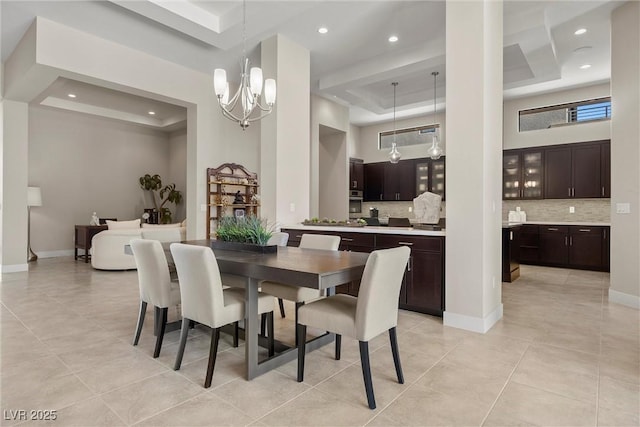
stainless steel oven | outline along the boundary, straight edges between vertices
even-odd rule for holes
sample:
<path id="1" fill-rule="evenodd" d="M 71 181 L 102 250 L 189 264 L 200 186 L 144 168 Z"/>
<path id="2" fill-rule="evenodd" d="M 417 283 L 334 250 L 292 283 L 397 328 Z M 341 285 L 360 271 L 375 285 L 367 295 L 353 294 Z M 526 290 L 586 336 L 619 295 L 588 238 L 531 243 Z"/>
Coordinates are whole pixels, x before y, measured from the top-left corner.
<path id="1" fill-rule="evenodd" d="M 363 192 L 356 190 L 349 190 L 349 213 L 352 214 L 357 213 L 361 213 L 362 211 Z"/>

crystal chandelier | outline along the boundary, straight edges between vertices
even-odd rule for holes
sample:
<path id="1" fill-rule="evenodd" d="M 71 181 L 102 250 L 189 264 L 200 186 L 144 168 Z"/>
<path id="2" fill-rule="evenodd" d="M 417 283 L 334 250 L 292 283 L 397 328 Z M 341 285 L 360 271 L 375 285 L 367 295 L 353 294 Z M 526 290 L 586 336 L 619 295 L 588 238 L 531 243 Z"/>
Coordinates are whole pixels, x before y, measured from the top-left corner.
<path id="1" fill-rule="evenodd" d="M 439 144 L 438 128 L 435 126 L 436 116 L 436 78 L 439 73 L 435 71 L 431 73 L 434 77 L 434 107 L 433 111 L 434 119 L 434 130 L 432 136 L 432 145 L 428 151 L 430 157 L 435 160 L 439 159 L 442 155 L 442 149 Z"/>
<path id="2" fill-rule="evenodd" d="M 396 88 L 399 82 L 392 82 L 393 89 L 394 93 L 393 98 L 393 139 L 392 148 L 389 154 L 389 159 L 391 163 L 395 164 L 399 162 L 401 157 L 401 153 L 397 150 L 396 139 Z"/>
<path id="3" fill-rule="evenodd" d="M 214 88 L 223 116 L 239 124 L 244 131 L 252 122 L 261 119 L 271 113 L 276 97 L 276 80 L 267 78 L 264 82 L 264 99 L 266 107 L 260 102 L 263 86 L 263 80 L 262 69 L 258 67 L 249 67 L 250 63 L 246 55 L 246 0 L 243 3 L 243 54 L 240 84 L 234 95 L 229 100 L 229 83 L 228 83 L 225 69 L 214 69 Z M 251 117 L 254 112 L 258 110 L 261 114 Z M 234 114 L 234 110 L 240 105 L 239 111 Z"/>

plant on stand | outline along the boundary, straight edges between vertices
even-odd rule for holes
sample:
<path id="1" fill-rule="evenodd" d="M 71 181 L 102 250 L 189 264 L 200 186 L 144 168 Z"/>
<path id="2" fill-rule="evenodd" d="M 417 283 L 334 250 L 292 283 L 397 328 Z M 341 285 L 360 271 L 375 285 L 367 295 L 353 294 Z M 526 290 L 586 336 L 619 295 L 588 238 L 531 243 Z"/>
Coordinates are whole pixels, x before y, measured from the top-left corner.
<path id="1" fill-rule="evenodd" d="M 174 183 L 163 186 L 161 178 L 158 174 L 150 175 L 151 174 L 146 174 L 139 178 L 139 184 L 142 189 L 150 192 L 155 210 L 158 214 L 160 223 L 167 224 L 172 222 L 172 214 L 169 208 L 165 206 L 168 203 L 172 203 L 177 206 L 182 202 L 183 198 L 182 193 L 178 190 L 176 190 L 176 186 Z"/>

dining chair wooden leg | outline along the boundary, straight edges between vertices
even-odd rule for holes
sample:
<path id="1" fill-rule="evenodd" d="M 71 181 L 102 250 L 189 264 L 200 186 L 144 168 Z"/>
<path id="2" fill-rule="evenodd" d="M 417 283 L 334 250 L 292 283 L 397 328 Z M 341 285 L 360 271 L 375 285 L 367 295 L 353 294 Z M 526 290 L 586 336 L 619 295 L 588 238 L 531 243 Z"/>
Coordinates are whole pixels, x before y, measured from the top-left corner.
<path id="1" fill-rule="evenodd" d="M 336 334 L 335 347 L 335 360 L 340 360 L 341 356 L 341 336 L 340 334 Z"/>
<path id="2" fill-rule="evenodd" d="M 213 328 L 212 333 L 211 343 L 208 364 L 205 382 L 203 386 L 208 389 L 211 385 L 212 379 L 217 353 L 219 339 L 220 333 L 220 328 Z"/>
<path id="3" fill-rule="evenodd" d="M 369 355 L 368 342 L 364 341 L 359 341 L 359 345 L 361 361 L 363 376 L 365 387 L 368 403 L 370 409 L 375 409 L 376 407 L 371 374 Z"/>
<path id="4" fill-rule="evenodd" d="M 396 329 L 396 327 L 392 327 L 389 331 L 390 342 L 393 358 L 399 384 L 404 384 L 404 380 L 398 348 Z"/>
<path id="5" fill-rule="evenodd" d="M 237 321 L 235 322 L 234 323 L 233 343 L 233 347 L 236 348 L 239 346 L 239 322 Z"/>
<path id="6" fill-rule="evenodd" d="M 305 360 L 306 340 L 306 325 L 296 324 L 296 336 L 298 343 L 298 366 L 297 381 L 301 383 L 304 379 L 304 364 Z"/>
<path id="7" fill-rule="evenodd" d="M 140 305 L 140 309 L 137 323 L 136 330 L 134 338 L 133 345 L 134 346 L 138 345 L 139 340 L 143 326 L 145 318 L 147 306 L 147 302 L 141 300 Z"/>
<path id="8" fill-rule="evenodd" d="M 174 370 L 178 370 L 180 369 L 183 356 L 185 348 L 188 335 L 189 328 L 193 321 L 187 318 L 183 317 L 182 322 L 181 330 L 180 341 L 176 358 L 174 365 Z"/>
<path id="9" fill-rule="evenodd" d="M 262 336 L 266 336 L 267 324 L 267 313 L 262 313 L 261 315 L 260 334 Z"/>
<path id="10" fill-rule="evenodd" d="M 303 302 L 296 302 L 295 305 L 295 321 L 296 329 L 297 331 L 298 319 L 298 309 L 306 303 Z M 295 344 L 297 348 L 298 345 L 298 337 L 296 333 L 296 339 Z"/>
<path id="11" fill-rule="evenodd" d="M 283 300 L 282 298 L 278 298 L 278 302 L 281 316 L 283 318 L 285 318 L 285 312 Z"/>
<path id="12" fill-rule="evenodd" d="M 274 312 L 272 311 L 267 314 L 267 323 L 268 345 L 268 352 L 269 358 L 275 354 L 275 350 L 274 327 Z"/>
<path id="13" fill-rule="evenodd" d="M 159 326 L 160 328 L 157 335 L 155 348 L 153 356 L 155 358 L 159 357 L 162 345 L 164 335 L 166 328 L 168 312 L 168 307 L 164 307 L 159 309 Z"/>

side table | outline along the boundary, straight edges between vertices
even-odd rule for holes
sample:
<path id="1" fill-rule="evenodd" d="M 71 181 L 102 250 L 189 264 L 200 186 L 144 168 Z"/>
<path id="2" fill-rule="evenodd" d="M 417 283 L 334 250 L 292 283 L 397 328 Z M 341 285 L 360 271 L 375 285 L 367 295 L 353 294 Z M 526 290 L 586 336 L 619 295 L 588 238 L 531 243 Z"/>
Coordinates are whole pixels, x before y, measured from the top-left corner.
<path id="1" fill-rule="evenodd" d="M 83 257 L 85 263 L 88 263 L 90 256 L 89 251 L 91 247 L 92 239 L 95 234 L 108 229 L 108 225 L 75 225 L 75 238 L 74 259 L 77 260 Z M 84 255 L 78 255 L 78 249 L 84 249 Z"/>

